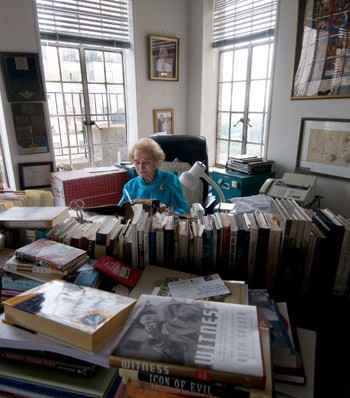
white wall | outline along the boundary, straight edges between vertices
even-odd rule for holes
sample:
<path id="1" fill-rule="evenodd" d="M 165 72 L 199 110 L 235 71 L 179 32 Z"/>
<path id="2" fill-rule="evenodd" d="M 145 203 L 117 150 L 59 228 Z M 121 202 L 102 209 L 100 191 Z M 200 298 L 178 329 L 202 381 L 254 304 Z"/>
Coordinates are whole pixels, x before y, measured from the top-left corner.
<path id="1" fill-rule="evenodd" d="M 133 0 L 134 36 L 136 71 L 137 101 L 138 134 L 139 137 L 147 136 L 153 133 L 153 109 L 170 108 L 174 108 L 174 132 L 178 134 L 187 134 L 186 120 L 187 98 L 187 71 L 186 56 L 187 50 L 188 4 L 188 0 Z M 148 34 L 152 34 L 179 38 L 179 81 L 157 81 L 148 79 L 149 54 L 148 39 Z"/>
<path id="2" fill-rule="evenodd" d="M 298 1 L 280 0 L 280 15 L 276 51 L 276 60 L 272 95 L 271 118 L 267 156 L 275 161 L 279 177 L 286 171 L 293 171 L 296 164 L 301 117 L 313 118 L 349 118 L 350 99 L 340 99 L 290 100 L 293 74 L 295 42 L 297 25 Z M 334 211 L 342 214 L 346 217 L 350 217 L 350 185 L 348 180 L 319 176 L 317 180 L 317 194 L 325 197 L 321 201 L 321 207 L 328 207 Z"/>
<path id="3" fill-rule="evenodd" d="M 34 0 L 0 0 L 0 52 L 18 52 L 39 53 L 39 44 L 34 15 Z M 13 164 L 14 169 L 14 173 L 9 173 L 10 185 L 19 187 L 18 179 L 17 164 L 52 160 L 50 153 L 30 155 L 18 155 L 16 144 L 16 140 L 14 126 L 12 118 L 11 105 L 7 100 L 2 73 L 0 79 L 0 91 L 2 106 L 0 110 L 0 120 L 1 134 L 6 136 L 4 142 L 4 148 L 8 162 L 7 169 L 11 170 Z M 6 145 L 6 139 L 8 139 L 8 145 Z"/>

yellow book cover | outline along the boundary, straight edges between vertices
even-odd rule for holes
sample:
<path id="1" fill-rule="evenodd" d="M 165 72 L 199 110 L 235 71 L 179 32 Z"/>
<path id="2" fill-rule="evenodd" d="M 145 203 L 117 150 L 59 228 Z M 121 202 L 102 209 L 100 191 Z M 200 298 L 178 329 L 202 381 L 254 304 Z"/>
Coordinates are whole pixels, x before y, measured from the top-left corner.
<path id="1" fill-rule="evenodd" d="M 5 320 L 38 333 L 75 347 L 94 352 L 110 339 L 124 324 L 137 300 L 110 292 L 84 286 L 80 286 L 61 280 L 53 280 L 9 299 L 3 302 Z"/>

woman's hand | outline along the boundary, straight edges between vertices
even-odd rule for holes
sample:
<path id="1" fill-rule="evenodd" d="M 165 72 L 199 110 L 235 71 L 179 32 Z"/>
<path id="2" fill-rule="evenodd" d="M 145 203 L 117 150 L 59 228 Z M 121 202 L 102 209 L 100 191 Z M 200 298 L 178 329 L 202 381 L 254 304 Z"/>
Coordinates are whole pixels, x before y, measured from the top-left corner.
<path id="1" fill-rule="evenodd" d="M 167 211 L 167 208 L 165 204 L 161 203 L 160 204 L 157 210 L 159 213 L 162 213 Z"/>

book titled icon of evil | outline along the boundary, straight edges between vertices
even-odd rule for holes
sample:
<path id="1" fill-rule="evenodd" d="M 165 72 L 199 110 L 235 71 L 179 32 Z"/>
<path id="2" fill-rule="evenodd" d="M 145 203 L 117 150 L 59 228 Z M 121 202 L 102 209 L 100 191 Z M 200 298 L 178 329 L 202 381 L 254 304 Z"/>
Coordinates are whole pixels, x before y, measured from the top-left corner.
<path id="1" fill-rule="evenodd" d="M 126 323 L 123 328 L 115 349 L 110 356 L 110 365 L 123 368 L 141 370 L 166 375 L 183 376 L 220 381 L 238 382 L 264 388 L 265 378 L 260 341 L 256 307 L 245 305 L 230 304 L 218 302 L 186 299 L 149 295 L 141 295 Z"/>

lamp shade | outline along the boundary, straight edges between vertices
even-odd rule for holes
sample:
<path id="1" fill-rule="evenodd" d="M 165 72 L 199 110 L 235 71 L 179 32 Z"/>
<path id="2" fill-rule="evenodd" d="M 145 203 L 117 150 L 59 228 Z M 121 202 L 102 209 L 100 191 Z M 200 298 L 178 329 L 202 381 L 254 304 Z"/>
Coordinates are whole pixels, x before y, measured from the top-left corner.
<path id="1" fill-rule="evenodd" d="M 179 178 L 183 186 L 190 190 L 196 190 L 198 187 L 200 182 L 200 178 L 202 178 L 208 182 L 217 192 L 219 196 L 221 202 L 225 202 L 224 194 L 216 183 L 205 173 L 206 167 L 204 163 L 197 161 L 190 170 L 182 173 Z"/>

